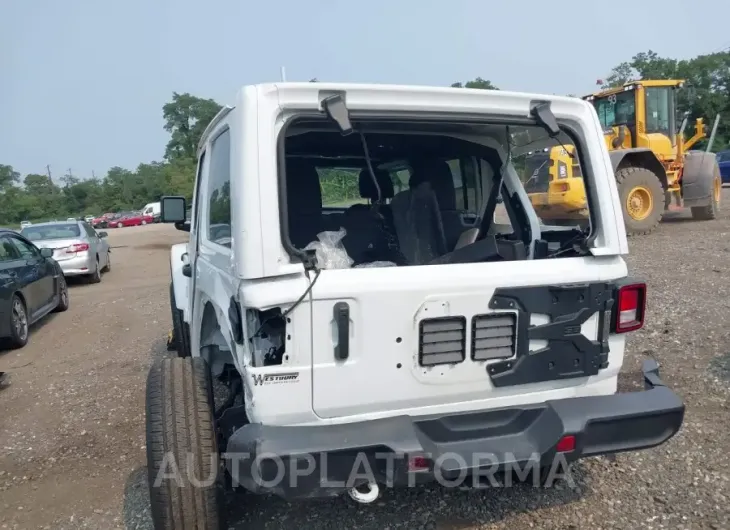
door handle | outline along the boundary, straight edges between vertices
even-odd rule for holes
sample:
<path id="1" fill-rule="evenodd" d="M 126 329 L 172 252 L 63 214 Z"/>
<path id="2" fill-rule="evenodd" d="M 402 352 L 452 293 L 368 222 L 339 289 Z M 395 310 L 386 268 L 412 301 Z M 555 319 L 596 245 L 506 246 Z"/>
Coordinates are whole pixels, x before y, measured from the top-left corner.
<path id="1" fill-rule="evenodd" d="M 9 276 L 13 278 L 17 278 L 18 275 L 17 272 L 13 271 L 9 271 Z"/>
<path id="2" fill-rule="evenodd" d="M 337 302 L 333 308 L 333 315 L 335 324 L 337 327 L 337 344 L 334 349 L 334 355 L 337 360 L 346 360 L 349 356 L 349 324 L 350 320 L 349 311 L 349 305 L 345 302 Z"/>

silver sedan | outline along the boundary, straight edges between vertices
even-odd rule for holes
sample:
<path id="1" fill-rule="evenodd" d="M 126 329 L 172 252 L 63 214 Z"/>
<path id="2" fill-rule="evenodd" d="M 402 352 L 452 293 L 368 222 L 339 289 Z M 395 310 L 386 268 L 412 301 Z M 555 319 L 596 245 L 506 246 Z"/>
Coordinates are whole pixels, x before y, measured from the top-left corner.
<path id="1" fill-rule="evenodd" d="M 23 228 L 20 233 L 31 241 L 39 248 L 53 248 L 53 258 L 61 267 L 65 276 L 85 276 L 93 283 L 101 282 L 101 273 L 111 270 L 110 250 L 106 232 L 97 232 L 87 223 L 83 221 L 65 221 L 34 224 Z"/>

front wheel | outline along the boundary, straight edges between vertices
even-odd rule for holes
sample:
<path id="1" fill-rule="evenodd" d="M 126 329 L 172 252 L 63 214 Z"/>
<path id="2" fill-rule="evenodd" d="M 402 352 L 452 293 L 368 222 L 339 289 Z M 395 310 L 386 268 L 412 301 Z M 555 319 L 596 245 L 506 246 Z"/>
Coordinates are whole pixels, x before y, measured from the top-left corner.
<path id="1" fill-rule="evenodd" d="M 719 212 L 722 189 L 722 183 L 718 167 L 718 173 L 713 177 L 712 188 L 712 194 L 707 204 L 704 206 L 691 207 L 691 212 L 694 219 L 699 220 L 713 220 L 717 218 Z"/>
<path id="2" fill-rule="evenodd" d="M 658 176 L 648 169 L 635 167 L 627 167 L 616 172 L 617 185 L 621 201 L 624 220 L 626 227 L 627 235 L 636 235 L 647 234 L 654 230 L 662 218 L 664 210 L 664 190 Z"/>
<path id="3" fill-rule="evenodd" d="M 142 220 L 141 223 L 141 225 L 145 225 L 148 223 L 144 220 Z"/>
<path id="4" fill-rule="evenodd" d="M 207 364 L 201 357 L 189 358 L 164 358 L 153 365 L 148 375 L 146 393 L 146 439 L 148 476 L 152 516 L 155 530 L 209 530 L 226 528 L 224 506 L 220 485 L 221 469 L 214 424 L 211 382 Z"/>
<path id="5" fill-rule="evenodd" d="M 124 226 L 123 223 L 120 222 L 116 224 L 117 228 L 122 228 Z"/>

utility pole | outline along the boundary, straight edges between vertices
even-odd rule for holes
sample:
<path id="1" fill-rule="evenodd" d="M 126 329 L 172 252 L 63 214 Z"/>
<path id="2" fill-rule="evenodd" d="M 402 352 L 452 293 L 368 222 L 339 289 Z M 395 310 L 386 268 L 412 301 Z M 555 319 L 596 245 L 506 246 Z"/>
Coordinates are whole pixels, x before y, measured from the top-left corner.
<path id="1" fill-rule="evenodd" d="M 49 181 L 51 184 L 53 183 L 52 178 L 51 172 L 50 165 L 48 165 L 46 166 L 47 172 L 47 176 L 48 174 Z"/>
<path id="2" fill-rule="evenodd" d="M 282 82 L 286 82 L 286 76 L 285 67 L 283 66 L 281 66 L 281 80 Z"/>

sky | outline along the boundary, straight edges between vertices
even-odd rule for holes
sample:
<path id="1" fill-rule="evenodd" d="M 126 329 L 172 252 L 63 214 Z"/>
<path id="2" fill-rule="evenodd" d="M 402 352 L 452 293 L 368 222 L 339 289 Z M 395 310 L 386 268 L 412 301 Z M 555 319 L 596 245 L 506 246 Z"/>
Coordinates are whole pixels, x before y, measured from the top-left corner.
<path id="1" fill-rule="evenodd" d="M 280 80 L 280 66 L 285 66 L 287 80 L 390 83 L 445 86 L 481 76 L 502 89 L 546 93 L 583 95 L 596 90 L 596 80 L 607 76 L 612 67 L 642 51 L 653 50 L 663 56 L 685 58 L 730 47 L 730 3 L 725 0 L 641 0 L 629 4 L 565 0 L 561 2 L 472 0 L 349 0 L 284 0 L 264 2 L 245 0 L 0 0 L 0 164 L 9 164 L 22 174 L 45 172 L 47 164 L 55 177 L 70 171 L 77 177 L 103 176 L 113 165 L 133 169 L 140 163 L 161 160 L 169 136 L 163 129 L 162 108 L 176 90 L 230 104 L 241 85 Z"/>

